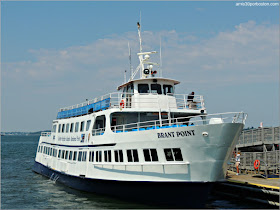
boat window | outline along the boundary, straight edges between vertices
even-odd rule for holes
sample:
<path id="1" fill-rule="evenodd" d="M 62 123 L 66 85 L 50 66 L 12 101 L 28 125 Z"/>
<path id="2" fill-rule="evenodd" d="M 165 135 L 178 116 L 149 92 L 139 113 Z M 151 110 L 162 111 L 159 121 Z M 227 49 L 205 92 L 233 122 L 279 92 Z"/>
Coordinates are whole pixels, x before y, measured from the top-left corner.
<path id="1" fill-rule="evenodd" d="M 138 153 L 136 149 L 132 149 L 134 150 L 127 150 L 127 154 L 128 162 L 139 162 Z"/>
<path id="2" fill-rule="evenodd" d="M 66 151 L 65 154 L 65 159 L 68 159 L 68 151 Z"/>
<path id="3" fill-rule="evenodd" d="M 82 161 L 86 161 L 87 154 L 86 150 L 84 153 L 83 151 Z"/>
<path id="4" fill-rule="evenodd" d="M 134 162 L 139 162 L 138 153 L 136 149 L 132 150 L 133 152 L 133 156 Z"/>
<path id="5" fill-rule="evenodd" d="M 163 85 L 163 91 L 165 95 L 168 94 L 173 94 L 174 93 L 173 86 L 171 85 Z"/>
<path id="6" fill-rule="evenodd" d="M 76 122 L 75 125 L 75 132 L 78 132 L 79 130 L 79 122 Z"/>
<path id="7" fill-rule="evenodd" d="M 114 153 L 115 158 L 115 162 L 123 162 L 123 154 L 122 150 L 115 150 Z"/>
<path id="8" fill-rule="evenodd" d="M 171 149 L 164 149 L 165 156 L 167 161 L 183 161 L 183 158 L 181 153 L 181 149 L 179 148 L 173 148 Z"/>
<path id="9" fill-rule="evenodd" d="M 107 162 L 111 162 L 111 150 L 108 150 L 104 151 L 104 161 Z"/>
<path id="10" fill-rule="evenodd" d="M 108 162 L 108 156 L 107 158 L 108 151 L 104 151 L 104 161 L 107 162 Z"/>
<path id="11" fill-rule="evenodd" d="M 62 124 L 62 131 L 60 132 L 64 133 L 65 129 L 65 124 Z"/>
<path id="12" fill-rule="evenodd" d="M 74 123 L 71 123 L 70 128 L 70 129 L 71 134 L 74 130 Z"/>
<path id="13" fill-rule="evenodd" d="M 162 93 L 161 85 L 159 84 L 151 84 L 151 93 L 163 94 Z"/>
<path id="14" fill-rule="evenodd" d="M 130 95 L 134 93 L 134 88 L 133 84 L 129 84 L 128 87 L 127 92 L 131 94 Z"/>
<path id="15" fill-rule="evenodd" d="M 143 150 L 145 161 L 149 161 L 150 163 L 151 159 L 150 154 L 149 155 L 149 150 L 147 149 L 145 149 Z"/>
<path id="16" fill-rule="evenodd" d="M 99 162 L 99 160 L 98 155 L 99 151 L 96 151 L 96 156 L 95 154 L 96 159 L 95 162 Z"/>
<path id="17" fill-rule="evenodd" d="M 176 161 L 183 161 L 183 159 L 180 148 L 174 148 L 173 151 L 174 156 Z"/>
<path id="18" fill-rule="evenodd" d="M 86 131 L 88 131 L 90 126 L 91 120 L 88 120 L 87 123 L 86 127 Z"/>
<path id="19" fill-rule="evenodd" d="M 158 161 L 158 157 L 156 149 L 143 149 L 144 156 L 145 160 L 146 161 L 150 162 L 151 161 Z"/>
<path id="20" fill-rule="evenodd" d="M 81 161 L 82 159 L 82 154 L 81 150 L 78 154 L 78 161 Z"/>
<path id="21" fill-rule="evenodd" d="M 99 135 L 103 135 L 103 134 L 105 130 L 106 123 L 106 119 L 105 115 L 100 115 L 102 116 L 98 116 L 95 121 L 92 131 L 92 135 L 95 136 Z"/>
<path id="22" fill-rule="evenodd" d="M 126 97 L 127 87 L 125 87 L 123 88 L 123 92 L 122 96 L 123 98 Z"/>
<path id="23" fill-rule="evenodd" d="M 73 152 L 71 150 L 69 153 L 69 160 L 72 160 L 72 156 Z"/>
<path id="24" fill-rule="evenodd" d="M 167 161 L 174 161 L 174 160 L 171 149 L 164 149 L 165 156 Z"/>
<path id="25" fill-rule="evenodd" d="M 56 124 L 54 125 L 53 126 L 52 132 L 55 133 L 56 133 L 56 129 L 57 125 Z"/>
<path id="26" fill-rule="evenodd" d="M 59 134 L 61 131 L 61 124 L 59 124 L 58 131 Z"/>
<path id="27" fill-rule="evenodd" d="M 61 150 L 59 150 L 58 157 L 59 159 L 61 156 Z"/>
<path id="28" fill-rule="evenodd" d="M 77 155 L 77 151 L 74 151 L 73 156 L 73 161 L 76 161 Z"/>
<path id="29" fill-rule="evenodd" d="M 65 154 L 65 150 L 62 150 L 62 153 L 61 158 L 64 159 Z"/>
<path id="30" fill-rule="evenodd" d="M 102 162 L 102 151 L 96 151 L 96 162 Z"/>
<path id="31" fill-rule="evenodd" d="M 68 134 L 69 130 L 69 122 L 66 126 L 66 131 Z"/>
<path id="32" fill-rule="evenodd" d="M 89 153 L 89 162 L 94 162 L 94 151 L 93 151 Z"/>
<path id="33" fill-rule="evenodd" d="M 80 132 L 84 131 L 84 123 L 86 122 L 82 121 L 81 123 Z"/>
<path id="34" fill-rule="evenodd" d="M 138 93 L 149 93 L 149 85 L 147 84 L 138 84 Z"/>
<path id="35" fill-rule="evenodd" d="M 102 162 L 102 153 L 103 152 L 99 151 L 99 162 Z"/>

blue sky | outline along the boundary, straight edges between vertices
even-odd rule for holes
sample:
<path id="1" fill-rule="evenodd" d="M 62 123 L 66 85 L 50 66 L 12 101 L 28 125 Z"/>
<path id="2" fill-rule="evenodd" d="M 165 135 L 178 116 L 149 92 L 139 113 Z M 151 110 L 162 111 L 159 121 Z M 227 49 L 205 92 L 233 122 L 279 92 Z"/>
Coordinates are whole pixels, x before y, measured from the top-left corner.
<path id="1" fill-rule="evenodd" d="M 186 2 L 102 2 L 98 1 L 74 2 L 13 2 L 3 1 L 1 5 L 1 124 L 2 131 L 33 131 L 49 129 L 52 121 L 55 117 L 59 108 L 81 102 L 116 90 L 116 86 L 123 82 L 123 71 L 128 68 L 128 57 L 127 42 L 129 41 L 134 55 L 138 50 L 137 28 L 136 24 L 141 10 L 142 20 L 143 45 L 147 49 L 159 50 L 159 37 L 162 36 L 162 47 L 164 76 L 180 80 L 182 84 L 177 87 L 177 92 L 187 94 L 192 91 L 204 96 L 206 105 L 209 113 L 233 111 L 243 111 L 249 114 L 246 126 L 252 126 L 257 127 L 261 121 L 267 126 L 274 126 L 279 125 L 279 6 L 271 7 L 235 7 L 235 1 L 227 2 L 190 1 Z M 138 64 L 135 55 L 132 62 L 135 68 Z"/>

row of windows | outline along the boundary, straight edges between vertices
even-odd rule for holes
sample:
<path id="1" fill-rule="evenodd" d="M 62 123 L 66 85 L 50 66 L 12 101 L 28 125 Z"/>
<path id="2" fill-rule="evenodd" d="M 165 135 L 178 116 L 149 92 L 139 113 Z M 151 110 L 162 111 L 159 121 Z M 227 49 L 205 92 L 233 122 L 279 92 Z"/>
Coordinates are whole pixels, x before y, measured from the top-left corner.
<path id="1" fill-rule="evenodd" d="M 57 155 L 57 149 L 50 147 L 39 146 L 37 151 L 38 153 L 42 153 L 50 156 L 56 157 Z"/>
<path id="2" fill-rule="evenodd" d="M 58 153 L 58 158 L 74 161 L 78 160 L 79 161 L 86 161 L 87 159 L 87 152 L 85 151 L 77 151 L 59 150 Z M 112 162 L 112 154 L 111 150 L 105 150 L 103 151 L 90 151 L 89 154 L 89 162 Z M 183 159 L 180 148 L 165 148 L 164 151 L 166 161 L 183 161 Z M 143 153 L 145 161 L 148 162 L 154 162 L 159 161 L 157 151 L 156 149 L 143 149 Z M 129 150 L 126 150 L 127 157 L 127 161 L 130 162 L 139 162 L 138 151 L 137 149 L 133 149 Z M 46 154 L 52 156 L 56 157 L 57 155 L 57 149 L 45 146 L 39 146 L 38 148 L 38 152 Z M 124 162 L 123 150 L 114 150 L 114 161 L 117 162 Z"/>
<path id="3" fill-rule="evenodd" d="M 138 84 L 138 92 L 141 93 L 152 93 L 163 94 L 167 95 L 165 94 L 170 94 L 174 93 L 173 86 L 171 85 L 163 85 L 163 86 L 160 84 L 150 84 L 152 85 L 146 84 Z"/>
<path id="4" fill-rule="evenodd" d="M 88 120 L 85 124 L 85 121 L 73 123 L 61 124 L 58 125 L 58 132 L 57 130 L 57 126 L 56 124 L 54 125 L 53 126 L 52 132 L 65 133 L 82 132 L 86 130 L 87 131 L 89 130 L 91 122 L 91 120 Z M 85 125 L 86 123 L 86 127 Z"/>

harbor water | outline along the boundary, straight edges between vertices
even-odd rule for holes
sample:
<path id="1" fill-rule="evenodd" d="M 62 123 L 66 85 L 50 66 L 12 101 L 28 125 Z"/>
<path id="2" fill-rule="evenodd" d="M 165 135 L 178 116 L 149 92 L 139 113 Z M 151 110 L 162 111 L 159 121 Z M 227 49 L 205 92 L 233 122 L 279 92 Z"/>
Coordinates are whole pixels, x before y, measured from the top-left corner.
<path id="1" fill-rule="evenodd" d="M 162 208 L 162 207 L 153 206 L 126 200 L 122 200 L 106 196 L 83 192 L 75 190 L 61 184 L 53 182 L 47 178 L 33 172 L 32 169 L 36 152 L 39 136 L 33 136 L 1 136 L 1 209 L 110 209 L 117 208 L 126 209 L 139 208 L 143 209 Z M 266 207 L 250 202 L 249 203 L 231 198 L 218 197 L 217 195 L 210 195 L 205 208 L 212 209 L 241 209 L 256 208 L 261 209 Z"/>

